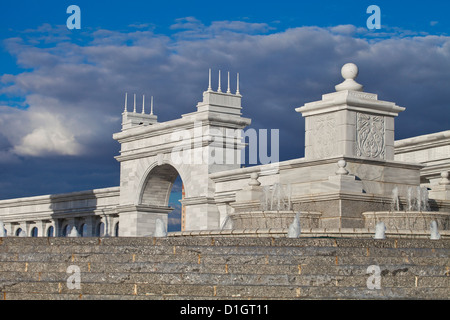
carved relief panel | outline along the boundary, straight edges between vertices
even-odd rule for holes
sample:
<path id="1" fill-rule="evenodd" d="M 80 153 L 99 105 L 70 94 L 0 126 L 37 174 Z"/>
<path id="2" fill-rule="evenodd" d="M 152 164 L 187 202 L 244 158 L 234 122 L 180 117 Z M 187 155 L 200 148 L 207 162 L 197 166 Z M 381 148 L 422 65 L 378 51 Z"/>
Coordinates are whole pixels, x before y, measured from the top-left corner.
<path id="1" fill-rule="evenodd" d="M 336 118 L 335 114 L 325 114 L 316 117 L 315 122 L 314 128 L 312 133 L 313 135 L 314 154 L 315 158 L 324 158 L 336 155 L 337 146 L 336 139 Z"/>
<path id="2" fill-rule="evenodd" d="M 356 130 L 356 155 L 366 157 L 382 159 L 385 159 L 385 125 L 384 116 L 379 116 L 361 113 L 357 113 Z"/>

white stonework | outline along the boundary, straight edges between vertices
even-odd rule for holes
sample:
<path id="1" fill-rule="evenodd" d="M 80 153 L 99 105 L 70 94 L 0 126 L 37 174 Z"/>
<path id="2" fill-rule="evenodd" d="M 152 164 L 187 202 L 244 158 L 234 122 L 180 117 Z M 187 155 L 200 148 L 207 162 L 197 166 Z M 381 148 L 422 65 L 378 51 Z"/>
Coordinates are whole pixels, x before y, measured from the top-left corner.
<path id="1" fill-rule="evenodd" d="M 120 203 L 118 207 L 120 223 L 120 234 L 124 236 L 147 236 L 153 234 L 156 219 L 159 218 L 167 222 L 167 215 L 172 209 L 168 207 L 170 192 L 175 180 L 179 174 L 183 182 L 186 195 L 182 202 L 186 213 L 186 230 L 196 230 L 217 229 L 220 225 L 220 213 L 214 199 L 214 184 L 208 175 L 215 172 L 239 168 L 240 151 L 244 147 L 239 136 L 227 136 L 227 130 L 241 130 L 250 123 L 250 119 L 241 118 L 241 94 L 215 92 L 209 88 L 203 94 L 203 101 L 198 103 L 196 112 L 182 115 L 182 118 L 162 123 L 152 122 L 123 127 L 123 131 L 112 136 L 121 144 L 120 155 L 115 158 L 121 163 Z M 123 122 L 125 125 L 129 116 L 125 112 Z M 226 161 L 227 155 L 232 161 Z"/>
<path id="2" fill-rule="evenodd" d="M 319 159 L 341 155 L 390 160 L 394 160 L 394 117 L 406 109 L 398 106 L 394 103 L 379 100 L 376 94 L 362 92 L 362 87 L 349 76 L 356 76 L 358 72 L 351 66 L 345 65 L 342 72 L 343 76 L 347 77 L 342 86 L 337 88 L 337 92 L 323 95 L 321 101 L 312 102 L 296 109 L 305 119 L 305 159 Z"/>
<path id="3" fill-rule="evenodd" d="M 83 224 L 86 224 L 84 236 L 93 236 L 97 235 L 99 224 L 103 222 L 105 227 L 105 234 L 114 235 L 114 228 L 118 220 L 118 215 L 117 208 L 119 197 L 119 187 L 114 188 L 96 189 L 87 191 L 64 194 L 29 197 L 24 198 L 5 200 L 0 201 L 0 216 L 5 225 L 7 231 L 7 235 L 15 235 L 19 228 L 25 231 L 28 236 L 31 236 L 32 229 L 36 227 L 38 231 L 38 236 L 46 236 L 50 227 L 53 227 L 53 236 L 61 236 L 64 229 L 67 225 L 69 232 L 74 225 L 79 231 L 83 229 Z"/>
<path id="4" fill-rule="evenodd" d="M 426 166 L 421 171 L 421 183 L 428 186 L 436 185 L 440 182 L 442 172 L 450 170 L 450 130 L 446 131 L 423 135 L 411 138 L 399 140 L 395 142 L 395 160 L 412 163 L 419 163 Z"/>

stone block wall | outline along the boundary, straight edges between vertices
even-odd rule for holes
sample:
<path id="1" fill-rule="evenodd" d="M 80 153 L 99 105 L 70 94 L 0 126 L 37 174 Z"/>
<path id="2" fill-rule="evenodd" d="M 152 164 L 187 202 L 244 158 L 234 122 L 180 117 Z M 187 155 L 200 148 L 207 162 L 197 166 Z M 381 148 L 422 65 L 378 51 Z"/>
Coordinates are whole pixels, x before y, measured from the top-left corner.
<path id="1" fill-rule="evenodd" d="M 137 238 L 0 238 L 0 297 L 4 300 L 117 300 L 121 299 L 144 300 L 242 300 L 363 299 L 450 299 L 450 240 L 404 239 L 395 237 L 384 240 L 375 240 L 367 238 L 303 238 L 295 239 L 264 237 L 257 238 L 197 236 L 191 237 Z"/>

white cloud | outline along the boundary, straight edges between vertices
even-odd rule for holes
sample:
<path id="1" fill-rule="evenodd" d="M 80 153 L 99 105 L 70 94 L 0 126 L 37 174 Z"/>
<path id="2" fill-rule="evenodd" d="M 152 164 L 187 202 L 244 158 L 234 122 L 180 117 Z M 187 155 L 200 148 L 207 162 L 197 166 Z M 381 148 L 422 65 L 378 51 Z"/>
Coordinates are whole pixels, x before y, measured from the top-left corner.
<path id="1" fill-rule="evenodd" d="M 194 17 L 185 17 L 176 20 L 176 23 L 170 26 L 170 29 L 175 30 L 179 30 L 175 36 L 180 39 L 210 39 L 219 36 L 227 35 L 228 37 L 231 33 L 244 34 L 263 34 L 275 29 L 266 23 L 253 23 L 241 21 L 231 21 L 227 20 L 221 21 L 213 21 L 208 27 Z"/>
<path id="2" fill-rule="evenodd" d="M 30 115 L 30 123 L 33 131 L 25 135 L 17 145 L 15 145 L 13 151 L 17 154 L 23 156 L 45 156 L 50 154 L 67 155 L 79 155 L 82 151 L 82 147 L 75 139 L 74 135 L 63 123 L 55 114 L 49 112 L 39 113 L 32 112 Z"/>
<path id="3" fill-rule="evenodd" d="M 351 35 L 357 32 L 357 28 L 353 25 L 337 25 L 339 26 L 330 27 L 330 31 L 331 31 L 334 33 L 340 34 L 344 34 Z"/>
<path id="4" fill-rule="evenodd" d="M 185 17 L 176 19 L 176 23 L 170 26 L 170 29 L 176 30 L 183 29 L 196 29 L 203 28 L 205 27 L 202 22 L 197 19 L 196 18 L 191 16 L 192 17 Z"/>
<path id="5" fill-rule="evenodd" d="M 252 33 L 265 33 L 271 30 L 276 29 L 271 27 L 266 23 L 251 23 L 240 21 L 216 21 L 211 24 L 209 29 L 217 32 L 230 31 L 247 33 L 251 34 Z"/>

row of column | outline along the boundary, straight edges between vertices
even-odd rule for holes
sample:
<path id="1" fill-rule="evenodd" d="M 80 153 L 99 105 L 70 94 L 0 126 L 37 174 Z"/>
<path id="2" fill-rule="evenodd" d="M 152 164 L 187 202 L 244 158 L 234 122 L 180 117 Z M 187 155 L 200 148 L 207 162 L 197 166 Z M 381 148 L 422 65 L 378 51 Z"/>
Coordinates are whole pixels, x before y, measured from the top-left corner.
<path id="1" fill-rule="evenodd" d="M 20 236 L 20 232 L 24 231 L 26 237 L 63 237 L 68 235 L 74 226 L 75 226 L 80 237 L 110 236 L 118 236 L 119 232 L 119 220 L 118 216 L 108 215 L 98 216 L 97 214 L 92 216 L 80 217 L 58 218 L 45 220 L 4 223 L 4 226 L 7 236 Z"/>

